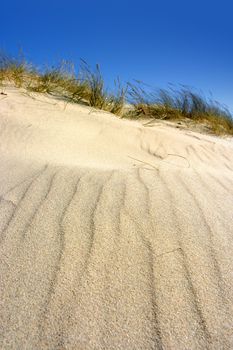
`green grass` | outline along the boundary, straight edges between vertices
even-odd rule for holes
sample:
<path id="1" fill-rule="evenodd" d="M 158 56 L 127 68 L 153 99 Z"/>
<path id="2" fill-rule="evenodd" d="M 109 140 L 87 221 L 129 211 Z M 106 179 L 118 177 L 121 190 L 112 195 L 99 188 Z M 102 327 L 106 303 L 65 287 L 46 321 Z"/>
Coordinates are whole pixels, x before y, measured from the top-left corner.
<path id="1" fill-rule="evenodd" d="M 50 94 L 74 103 L 84 103 L 92 107 L 105 110 L 125 118 L 149 118 L 169 120 L 191 120 L 196 124 L 201 123 L 206 125 L 211 132 L 219 135 L 224 134 L 228 134 L 233 135 L 233 119 L 231 113 L 222 105 L 211 99 L 207 99 L 200 93 L 192 89 L 186 87 L 165 89 L 161 89 L 154 91 L 140 81 L 136 81 L 122 85 L 118 78 L 115 82 L 115 88 L 110 92 L 106 87 L 102 73 L 98 64 L 93 68 L 89 66 L 86 62 L 82 60 L 77 75 L 73 62 L 63 61 L 56 66 L 40 70 L 28 63 L 21 54 L 19 57 L 13 58 L 6 54 L 0 52 L 0 85 L 12 83 L 17 87 L 22 87 L 26 89 L 30 92 L 45 93 Z M 128 111 L 125 107 L 126 102 L 131 103 L 131 107 Z"/>

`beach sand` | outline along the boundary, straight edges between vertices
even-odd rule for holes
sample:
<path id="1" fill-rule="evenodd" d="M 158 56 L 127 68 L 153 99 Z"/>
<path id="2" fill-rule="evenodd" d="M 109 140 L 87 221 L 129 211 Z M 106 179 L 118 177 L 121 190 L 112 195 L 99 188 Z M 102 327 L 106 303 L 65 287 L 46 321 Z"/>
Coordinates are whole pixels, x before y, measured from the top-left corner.
<path id="1" fill-rule="evenodd" d="M 0 349 L 76 349 L 80 350 L 113 349 L 233 349 L 233 139 L 215 137 L 172 127 L 160 122 L 151 127 L 144 126 L 138 121 L 125 121 L 105 112 L 41 95 L 28 96 L 21 89 L 5 88 L 6 95 L 0 95 L 0 332 Z"/>

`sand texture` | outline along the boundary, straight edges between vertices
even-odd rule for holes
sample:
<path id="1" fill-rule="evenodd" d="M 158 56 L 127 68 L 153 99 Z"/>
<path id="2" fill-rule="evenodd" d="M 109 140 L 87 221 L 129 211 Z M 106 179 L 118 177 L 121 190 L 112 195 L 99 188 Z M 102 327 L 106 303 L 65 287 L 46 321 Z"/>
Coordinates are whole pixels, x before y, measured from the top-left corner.
<path id="1" fill-rule="evenodd" d="M 45 349 L 105 350 L 200 349 L 233 349 L 233 143 L 231 139 L 221 139 L 167 126 L 161 122 L 152 127 L 145 127 L 141 123 L 121 120 L 107 113 L 40 95 L 30 97 L 15 88 L 8 88 L 0 97 L 0 349 L 34 350 Z"/>

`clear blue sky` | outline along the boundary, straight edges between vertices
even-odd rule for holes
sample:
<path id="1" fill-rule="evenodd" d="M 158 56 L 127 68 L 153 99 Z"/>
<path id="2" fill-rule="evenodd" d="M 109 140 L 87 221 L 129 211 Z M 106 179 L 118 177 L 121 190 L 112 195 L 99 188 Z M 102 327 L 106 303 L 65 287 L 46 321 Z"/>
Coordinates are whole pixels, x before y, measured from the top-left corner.
<path id="1" fill-rule="evenodd" d="M 45 63 L 52 64 L 63 58 L 79 62 L 80 57 L 85 59 L 92 64 L 99 62 L 108 84 L 118 75 L 125 81 L 135 78 L 146 82 L 156 87 L 166 87 L 168 82 L 193 86 L 200 89 L 207 94 L 210 90 L 216 99 L 226 104 L 233 110 L 233 2 L 225 0 L 218 1 L 212 0 L 109 0 L 46 0 L 6 0 L 1 2 L 0 41 L 0 47 L 13 54 L 21 47 L 28 58 L 37 64 Z"/>

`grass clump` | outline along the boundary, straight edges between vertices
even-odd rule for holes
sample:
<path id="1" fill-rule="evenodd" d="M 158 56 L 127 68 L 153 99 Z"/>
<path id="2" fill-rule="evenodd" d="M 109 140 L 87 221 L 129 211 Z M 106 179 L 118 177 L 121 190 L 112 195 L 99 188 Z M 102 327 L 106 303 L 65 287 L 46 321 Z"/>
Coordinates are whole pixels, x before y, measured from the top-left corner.
<path id="1" fill-rule="evenodd" d="M 79 102 L 84 99 L 88 96 L 87 89 L 87 85 L 85 82 L 81 83 L 76 77 L 75 73 L 74 66 L 71 62 L 66 61 L 62 61 L 58 66 L 54 66 L 45 70 L 40 73 L 29 82 L 27 89 L 34 92 L 52 94 L 59 97 L 69 100 L 73 102 Z"/>
<path id="2" fill-rule="evenodd" d="M 104 79 L 98 64 L 92 69 L 86 62 L 82 60 L 77 75 L 73 63 L 68 61 L 62 61 L 59 65 L 40 70 L 36 69 L 33 65 L 28 63 L 21 54 L 18 58 L 13 58 L 3 53 L 0 53 L 0 85 L 10 82 L 17 87 L 22 87 L 26 89 L 30 92 L 45 93 L 54 95 L 59 98 L 75 103 L 84 103 L 92 107 L 108 111 L 117 115 L 129 118 L 149 118 L 169 120 L 188 120 L 196 123 L 201 123 L 207 126 L 208 130 L 216 134 L 228 134 L 233 135 L 233 121 L 231 113 L 222 105 L 211 99 L 207 99 L 200 93 L 192 89 L 186 87 L 165 89 L 159 89 L 156 91 L 150 91 L 146 85 L 139 81 L 122 85 L 118 78 L 115 82 L 115 87 L 111 93 L 106 88 Z M 130 103 L 129 108 L 126 108 L 126 102 Z"/>
<path id="3" fill-rule="evenodd" d="M 127 87 L 123 87 L 120 82 L 119 77 L 115 83 L 115 90 L 113 93 L 109 93 L 105 87 L 105 83 L 99 66 L 97 63 L 94 70 L 84 61 L 82 61 L 80 73 L 82 82 L 83 81 L 88 85 L 88 94 L 89 92 L 88 101 L 90 106 L 108 111 L 115 114 L 120 115 L 122 114 L 124 106 Z"/>
<path id="4" fill-rule="evenodd" d="M 136 84 L 129 84 L 129 97 L 131 100 L 134 107 L 126 116 L 133 118 L 149 118 L 171 120 L 175 120 L 188 119 L 198 123 L 206 124 L 210 131 L 216 134 L 229 134 L 233 135 L 233 119 L 231 114 L 226 107 L 211 99 L 206 99 L 202 94 L 197 92 L 190 88 L 182 87 L 179 89 L 169 88 L 171 89 L 160 89 L 154 92 L 147 92 L 142 86 L 140 82 Z"/>
<path id="5" fill-rule="evenodd" d="M 118 115 L 122 115 L 125 102 L 126 88 L 122 86 L 119 80 L 119 78 L 115 84 L 115 89 L 113 93 L 109 93 L 105 87 L 105 83 L 98 63 L 93 70 L 86 62 L 82 60 L 80 65 L 78 74 L 75 73 L 75 68 L 72 62 L 62 61 L 59 65 L 40 70 L 27 63 L 24 58 L 11 58 L 11 57 L 0 52 L 0 84 L 11 82 L 17 87 L 23 87 L 32 92 L 51 94 L 75 103 L 83 102 L 92 107 L 105 110 Z"/>
<path id="6" fill-rule="evenodd" d="M 0 81 L 1 85 L 5 82 L 13 82 L 16 87 L 21 87 L 23 86 L 26 79 L 30 78 L 30 76 L 34 74 L 34 71 L 32 65 L 31 65 L 25 61 L 25 60 L 21 55 L 17 58 L 13 58 L 10 56 L 2 52 L 1 54 L 0 52 Z"/>

